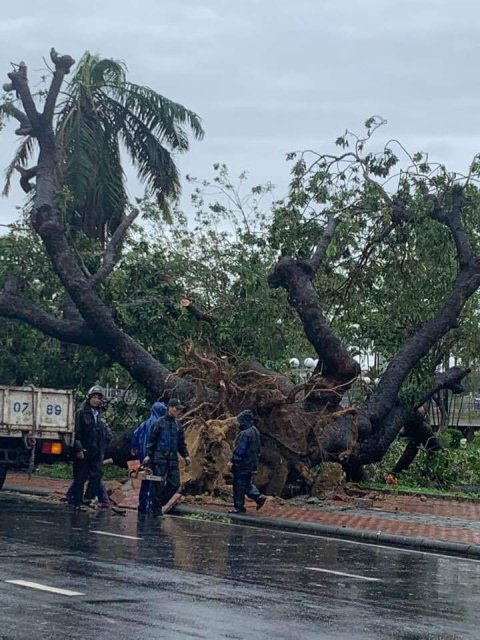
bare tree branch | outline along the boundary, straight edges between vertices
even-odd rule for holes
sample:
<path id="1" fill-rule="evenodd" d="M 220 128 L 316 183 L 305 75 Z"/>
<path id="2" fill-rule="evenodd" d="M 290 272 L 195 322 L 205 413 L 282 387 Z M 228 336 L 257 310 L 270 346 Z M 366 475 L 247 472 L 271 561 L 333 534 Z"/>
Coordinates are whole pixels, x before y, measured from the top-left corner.
<path id="1" fill-rule="evenodd" d="M 107 246 L 104 254 L 102 266 L 98 270 L 91 278 L 90 282 L 93 288 L 95 288 L 106 280 L 114 268 L 121 258 L 123 246 L 126 236 L 128 230 L 139 214 L 139 210 L 135 207 L 130 214 L 124 218 L 113 234 Z"/>
<path id="2" fill-rule="evenodd" d="M 186 308 L 189 313 L 198 320 L 209 323 L 209 324 L 213 325 L 217 322 L 214 317 L 198 308 L 193 302 L 185 298 L 181 300 L 180 305 L 185 308 Z"/>
<path id="3" fill-rule="evenodd" d="M 27 117 L 35 131 L 37 130 L 40 120 L 40 115 L 37 110 L 34 100 L 29 87 L 27 75 L 27 66 L 22 62 L 15 71 L 8 73 L 8 76 L 11 81 L 11 85 L 4 85 L 4 89 L 7 91 L 15 90 L 20 98 L 22 102 Z"/>
<path id="4" fill-rule="evenodd" d="M 448 389 L 457 394 L 462 393 L 464 389 L 460 382 L 471 372 L 470 368 L 451 367 L 446 371 L 436 375 L 436 386 L 431 390 L 425 393 L 414 409 L 418 409 L 435 395 L 439 391 L 443 389 Z"/>
<path id="5" fill-rule="evenodd" d="M 447 212 L 443 206 L 442 207 L 436 198 L 431 217 L 437 220 L 449 228 L 455 243 L 460 266 L 461 267 L 471 266 L 475 259 L 468 234 L 463 224 L 461 215 L 464 203 L 464 197 L 463 188 L 459 185 L 455 185 L 452 189 L 452 197 L 451 210 Z"/>
<path id="6" fill-rule="evenodd" d="M 28 136 L 32 134 L 32 125 L 26 114 L 19 109 L 11 103 L 7 103 L 5 106 L 5 110 L 8 114 L 17 119 L 21 126 L 15 131 L 16 135 Z"/>
<path id="7" fill-rule="evenodd" d="M 97 346 L 97 342 L 95 338 L 94 333 L 90 331 L 84 322 L 61 320 L 37 307 L 32 303 L 13 292 L 11 288 L 7 287 L 4 293 L 0 295 L 0 316 L 11 319 L 20 320 L 47 335 L 62 341 L 88 346 Z"/>
<path id="8" fill-rule="evenodd" d="M 340 220 L 333 215 L 330 215 L 322 237 L 310 261 L 314 273 L 316 273 L 324 259 L 328 248 L 334 236 L 335 232 Z"/>
<path id="9" fill-rule="evenodd" d="M 75 61 L 71 56 L 67 55 L 60 56 L 52 47 L 50 54 L 51 59 L 55 66 L 55 69 L 52 80 L 45 103 L 43 113 L 45 119 L 47 123 L 51 123 L 54 113 L 55 107 L 59 92 L 65 76 L 68 74 Z"/>
<path id="10" fill-rule="evenodd" d="M 37 175 L 38 168 L 37 166 L 27 169 L 26 169 L 20 165 L 16 165 L 15 168 L 20 174 L 21 176 L 20 180 L 20 184 L 24 192 L 28 193 L 34 188 L 32 184 L 30 184 L 30 180 Z"/>
<path id="11" fill-rule="evenodd" d="M 271 288 L 283 287 L 287 292 L 290 305 L 296 310 L 302 322 L 307 338 L 315 349 L 319 359 L 317 371 L 326 377 L 330 376 L 337 382 L 343 382 L 352 381 L 359 373 L 360 367 L 333 331 L 323 311 L 319 297 L 312 283 L 313 269 L 310 261 L 295 260 L 289 257 L 280 257 L 268 281 Z"/>

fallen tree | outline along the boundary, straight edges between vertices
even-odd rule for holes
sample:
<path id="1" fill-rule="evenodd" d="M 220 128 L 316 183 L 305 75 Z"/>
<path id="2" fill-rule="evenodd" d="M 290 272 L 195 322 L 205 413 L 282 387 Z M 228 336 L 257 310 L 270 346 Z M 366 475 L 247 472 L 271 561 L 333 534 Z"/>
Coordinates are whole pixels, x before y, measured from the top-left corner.
<path id="1" fill-rule="evenodd" d="M 0 299 L 0 316 L 19 320 L 62 342 L 89 346 L 106 353 L 156 398 L 178 397 L 187 404 L 188 437 L 196 455 L 188 481 L 193 491 L 219 489 L 234 435 L 233 422 L 227 418 L 248 407 L 256 410 L 265 445 L 258 483 L 271 494 L 283 494 L 287 485 L 296 483 L 306 490 L 314 484 L 317 467 L 326 461 L 340 463 L 349 479 L 361 480 L 363 466 L 380 461 L 402 428 L 414 445 L 438 446 L 420 410 L 422 403 L 402 394 L 402 386 L 421 361 L 457 325 L 464 306 L 480 286 L 480 264 L 465 222 L 465 212 L 476 206 L 477 191 L 473 184 L 473 173 L 465 179 L 429 168 L 421 157 L 397 177 L 397 190 L 390 195 L 381 181 L 390 178 L 396 160 L 388 147 L 378 157 L 362 152 L 377 124 L 369 121 L 366 139 L 356 139 L 351 150 L 336 156 L 316 154 L 309 166 L 303 153 L 295 166 L 290 198 L 276 210 L 271 242 L 277 242 L 279 230 L 294 230 L 279 247 L 279 256 L 268 277 L 271 289 L 284 289 L 319 360 L 313 376 L 297 386 L 288 377 L 267 369 L 255 360 L 242 364 L 225 356 L 189 349 L 190 366 L 171 372 L 119 324 L 103 288 L 121 259 L 123 243 L 139 211 L 126 214 L 106 246 L 102 264 L 95 273 L 87 273 L 67 234 L 56 198 L 62 187 L 58 169 L 57 141 L 54 131 L 55 106 L 62 83 L 75 61 L 69 56 L 59 56 L 53 49 L 51 57 L 55 69 L 41 112 L 31 94 L 25 64 L 12 70 L 6 90 L 16 92 L 22 108 L 10 108 L 10 114 L 20 122 L 19 135 L 28 135 L 39 143 L 37 166 L 20 174 L 24 189 L 34 193 L 29 215 L 31 224 L 43 243 L 55 273 L 66 294 L 64 313 L 55 315 L 37 305 L 25 295 L 25 281 L 17 273 L 6 279 Z M 341 402 L 360 374 L 360 365 L 332 327 L 331 319 L 323 307 L 319 287 L 331 253 L 341 251 L 342 226 L 350 219 L 358 220 L 358 237 L 347 267 L 335 273 L 342 286 L 347 288 L 374 254 L 379 255 L 379 278 L 382 272 L 381 246 L 389 241 L 401 246 L 425 221 L 443 230 L 442 240 L 456 255 L 456 274 L 438 307 L 420 325 L 416 326 L 391 358 L 370 395 L 357 406 L 346 406 Z M 436 381 L 435 389 L 458 389 L 468 370 L 457 368 Z M 109 453 L 121 465 L 129 457 L 128 433 L 118 437 Z M 187 300 L 184 305 L 198 321 L 214 324 L 213 315 Z M 349 146 L 346 139 L 340 140 L 341 146 Z"/>

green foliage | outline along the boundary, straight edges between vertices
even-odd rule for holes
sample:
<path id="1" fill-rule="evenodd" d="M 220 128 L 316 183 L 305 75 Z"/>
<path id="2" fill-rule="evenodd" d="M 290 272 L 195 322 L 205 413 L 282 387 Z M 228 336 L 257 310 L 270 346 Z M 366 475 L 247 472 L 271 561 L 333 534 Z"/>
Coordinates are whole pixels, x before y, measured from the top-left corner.
<path id="1" fill-rule="evenodd" d="M 227 354 L 235 360 L 255 357 L 276 368 L 288 370 L 287 362 L 293 353 L 306 353 L 310 350 L 297 317 L 288 304 L 284 292 L 269 289 L 267 279 L 276 259 L 276 253 L 267 243 L 270 208 L 271 185 L 248 187 L 245 173 L 236 181 L 231 180 L 225 165 L 216 165 L 213 181 L 200 182 L 192 178 L 194 217 L 190 221 L 178 210 L 172 224 L 167 225 L 156 202 L 146 199 L 141 205 L 147 228 L 137 227 L 129 241 L 122 262 L 99 292 L 105 301 L 114 308 L 117 322 L 165 365 L 174 370 L 184 363 L 183 347 L 192 340 L 199 349 Z M 59 343 L 17 322 L 3 321 L 0 327 L 0 343 L 5 357 L 0 362 L 0 382 L 10 384 L 34 383 L 40 386 L 88 388 L 94 381 L 124 388 L 133 383 L 124 370 L 98 351 Z M 26 220 L 1 240 L 6 248 L 0 260 L 0 286 L 8 275 L 16 274 L 23 279 L 23 295 L 50 313 L 61 315 L 64 298 L 63 291 L 41 244 Z M 150 399 L 143 403 L 143 391 L 135 387 L 140 396 L 139 404 L 132 409 L 111 404 L 110 419 L 115 428 L 132 427 L 147 410 Z M 83 234 L 77 234 L 71 242 L 85 267 L 93 274 L 100 264 L 101 250 L 98 243 Z M 199 321 L 180 305 L 181 298 L 188 298 L 215 318 L 214 326 Z M 68 201 L 68 190 L 58 194 L 59 202 Z"/>
<path id="2" fill-rule="evenodd" d="M 443 447 L 441 451 L 431 454 L 421 448 L 416 458 L 410 467 L 397 476 L 400 484 L 415 487 L 452 488 L 463 485 L 479 486 L 480 470 L 480 433 L 477 432 L 473 440 L 463 445 L 461 441 L 463 437 L 462 433 L 453 428 L 439 434 L 439 439 Z M 400 439 L 394 443 L 381 463 L 375 466 L 372 479 L 377 482 L 382 482 L 386 474 L 390 472 L 405 447 L 405 442 Z"/>
<path id="3" fill-rule="evenodd" d="M 139 338 L 145 347 L 169 366 L 177 367 L 182 357 L 182 346 L 192 340 L 198 347 L 243 359 L 255 356 L 265 363 L 282 368 L 292 353 L 308 350 L 299 322 L 287 303 L 284 292 L 270 290 L 267 279 L 276 259 L 276 253 L 267 243 L 270 206 L 262 204 L 271 195 L 271 185 L 246 187 L 247 176 L 243 173 L 236 182 L 231 179 L 225 165 L 214 165 L 215 176 L 211 182 L 188 178 L 193 188 L 192 203 L 196 212 L 190 221 L 178 211 L 173 224 L 165 225 L 160 218 L 158 209 L 148 200 L 142 204 L 143 213 L 155 230 L 153 237 L 141 231 L 132 243 L 120 269 L 111 278 L 111 292 L 122 323 Z M 177 303 L 182 298 L 188 298 L 216 319 L 214 326 L 198 321 Z"/>
<path id="4" fill-rule="evenodd" d="M 362 353 L 377 354 L 377 364 L 371 375 L 376 378 L 402 346 L 439 308 L 450 290 L 457 271 L 457 261 L 455 245 L 448 229 L 431 216 L 434 196 L 448 209 L 451 187 L 459 182 L 464 185 L 465 206 L 462 217 L 474 249 L 479 250 L 480 196 L 478 185 L 478 162 L 473 162 L 470 176 L 461 178 L 456 174 L 450 174 L 442 165 L 429 165 L 423 152 L 410 156 L 398 142 L 390 141 L 381 152 L 370 152 L 372 133 L 385 122 L 376 116 L 367 120 L 365 136 L 360 137 L 347 132 L 336 141 L 342 150 L 338 156 L 311 152 L 288 155 L 293 162 L 290 192 L 286 200 L 275 207 L 268 243 L 283 254 L 309 257 L 323 234 L 329 216 L 335 216 L 339 222 L 325 260 L 317 274 L 315 284 L 332 327 L 345 343 Z M 477 294 L 468 301 L 460 319 L 459 328 L 449 332 L 411 372 L 402 389 L 402 397 L 408 402 L 417 402 L 422 388 L 430 386 L 436 368 L 454 354 L 466 365 L 475 365 L 479 348 L 478 329 L 479 298 Z"/>
<path id="5" fill-rule="evenodd" d="M 26 325 L 18 322 L 1 319 L 0 324 L 0 347 L 2 354 L 0 361 L 0 383 L 13 385 L 34 384 L 38 386 L 62 388 L 82 387 L 87 389 L 91 384 L 92 373 L 111 365 L 110 359 L 104 354 L 92 349 L 63 344 L 42 334 Z M 26 221 L 22 219 L 8 235 L 0 237 L 0 285 L 2 289 L 8 277 L 16 276 L 20 279 L 23 296 L 40 308 L 52 314 L 60 314 L 64 298 L 64 294 L 41 243 Z"/>
<path id="6" fill-rule="evenodd" d="M 44 477 L 68 480 L 72 478 L 72 467 L 68 464 L 59 462 L 48 465 L 41 465 L 36 469 L 35 474 L 40 477 Z M 111 465 L 106 465 L 103 469 L 103 476 L 105 480 L 125 480 L 128 476 L 128 471 L 119 467 Z"/>

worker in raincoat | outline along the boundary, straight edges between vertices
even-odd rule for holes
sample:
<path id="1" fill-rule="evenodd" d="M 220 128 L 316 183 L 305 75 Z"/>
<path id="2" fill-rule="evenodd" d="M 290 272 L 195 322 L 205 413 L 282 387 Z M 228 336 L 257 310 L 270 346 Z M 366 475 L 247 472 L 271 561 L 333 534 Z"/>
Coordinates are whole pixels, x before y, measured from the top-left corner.
<path id="1" fill-rule="evenodd" d="M 156 421 L 167 413 L 167 406 L 162 402 L 157 401 L 152 406 L 150 416 L 135 429 L 131 439 L 131 446 L 132 454 L 142 462 L 146 456 L 146 448 L 149 441 L 152 429 Z M 139 497 L 138 513 L 145 513 L 151 510 L 151 500 L 152 482 L 149 480 L 142 480 Z"/>
<path id="2" fill-rule="evenodd" d="M 247 409 L 243 411 L 236 416 L 239 427 L 239 431 L 232 456 L 227 465 L 229 471 L 233 472 L 233 497 L 234 505 L 230 513 L 245 513 L 245 495 L 255 501 L 257 510 L 262 508 L 266 500 L 266 496 L 259 491 L 252 481 L 252 476 L 256 472 L 261 448 L 261 438 L 259 430 L 255 425 L 255 417 L 252 411 Z"/>
<path id="3" fill-rule="evenodd" d="M 154 423 L 146 449 L 145 465 L 152 463 L 154 473 L 159 479 L 155 481 L 152 490 L 152 512 L 154 516 L 162 515 L 162 508 L 178 491 L 180 487 L 180 476 L 178 454 L 183 457 L 187 466 L 191 462 L 186 444 L 183 425 L 178 419 L 184 408 L 179 399 L 174 398 L 169 400 L 166 414 Z"/>

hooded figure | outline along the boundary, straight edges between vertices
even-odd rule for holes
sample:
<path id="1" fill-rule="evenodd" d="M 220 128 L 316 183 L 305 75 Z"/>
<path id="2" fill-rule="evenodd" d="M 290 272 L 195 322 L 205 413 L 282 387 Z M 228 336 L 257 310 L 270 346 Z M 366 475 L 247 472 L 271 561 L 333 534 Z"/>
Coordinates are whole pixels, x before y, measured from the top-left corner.
<path id="1" fill-rule="evenodd" d="M 167 413 L 167 406 L 162 402 L 157 401 L 152 406 L 149 418 L 140 424 L 134 432 L 131 439 L 131 445 L 132 453 L 142 462 L 146 455 L 146 448 L 149 441 L 152 429 L 156 421 Z M 138 512 L 145 513 L 151 509 L 151 480 L 142 480 L 139 496 L 139 501 Z"/>
<path id="2" fill-rule="evenodd" d="M 246 511 L 244 504 L 246 495 L 257 503 L 257 510 L 265 505 L 266 498 L 252 482 L 252 475 L 256 472 L 257 468 L 261 445 L 261 438 L 259 430 L 255 425 L 255 418 L 252 410 L 245 410 L 237 415 L 237 420 L 239 427 L 239 433 L 236 440 L 234 450 L 230 461 L 227 466 L 233 473 L 233 479 L 234 507 L 231 513 L 245 513 Z"/>
<path id="3" fill-rule="evenodd" d="M 149 441 L 152 428 L 156 420 L 165 415 L 167 410 L 166 405 L 162 402 L 157 401 L 152 406 L 149 418 L 143 422 L 137 427 L 132 435 L 131 442 L 131 447 L 140 461 L 143 461 L 146 455 L 146 447 Z"/>
<path id="4" fill-rule="evenodd" d="M 180 489 L 180 474 L 178 457 L 179 453 L 184 459 L 187 466 L 191 463 L 186 443 L 183 425 L 178 419 L 185 407 L 178 398 L 171 398 L 168 402 L 166 415 L 156 420 L 152 428 L 149 440 L 146 449 L 145 465 L 153 464 L 154 475 L 158 476 L 152 487 L 151 497 L 152 501 L 152 511 L 154 516 L 160 516 L 163 512 L 163 508 Z"/>

